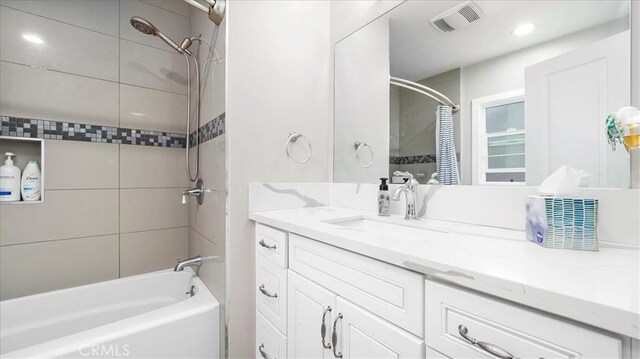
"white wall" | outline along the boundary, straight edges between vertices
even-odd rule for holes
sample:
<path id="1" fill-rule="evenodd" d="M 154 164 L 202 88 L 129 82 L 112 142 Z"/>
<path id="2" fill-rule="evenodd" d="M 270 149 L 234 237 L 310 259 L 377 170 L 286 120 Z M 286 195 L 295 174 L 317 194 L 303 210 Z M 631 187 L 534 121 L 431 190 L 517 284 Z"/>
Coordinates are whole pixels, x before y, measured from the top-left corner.
<path id="1" fill-rule="evenodd" d="M 471 101 L 474 99 L 500 93 L 524 88 L 524 69 L 529 66 L 579 48 L 598 40 L 612 35 L 624 30 L 628 27 L 627 19 L 621 19 L 593 28 L 582 31 L 554 40 L 536 46 L 461 68 L 461 109 L 460 113 L 461 139 L 460 149 L 461 157 L 461 178 L 463 184 L 470 184 L 472 179 L 471 108 Z"/>
<path id="2" fill-rule="evenodd" d="M 253 225 L 248 219 L 248 183 L 278 181 L 322 182 L 329 181 L 330 147 L 327 143 L 331 118 L 331 44 L 329 30 L 329 3 L 324 1 L 237 1 L 227 3 L 227 116 L 228 186 L 227 259 L 229 356 L 236 358 L 255 357 L 255 255 Z M 296 131 L 308 136 L 313 146 L 313 157 L 306 165 L 297 165 L 288 160 L 284 151 L 285 142 L 290 131 Z"/>
<path id="3" fill-rule="evenodd" d="M 334 181 L 339 182 L 355 182 L 376 183 L 380 177 L 388 176 L 389 168 L 389 119 L 390 113 L 389 102 L 389 30 L 388 21 L 384 20 L 375 22 L 346 38 L 335 45 L 334 146 Z M 355 141 L 367 144 L 372 147 L 359 150 L 360 160 L 356 157 Z M 366 168 L 361 165 L 372 161 L 372 165 Z M 374 153 L 373 159 L 371 157 L 371 148 Z"/>
<path id="4" fill-rule="evenodd" d="M 342 0 L 340 1 L 330 1 L 330 9 L 331 17 L 330 21 L 331 33 L 331 41 L 334 44 L 342 39 L 395 7 L 406 0 Z"/>
<path id="5" fill-rule="evenodd" d="M 632 1 L 632 10 L 631 14 L 632 18 L 632 27 L 631 31 L 632 37 L 632 88 L 632 104 L 637 107 L 640 107 L 640 2 L 636 1 Z"/>

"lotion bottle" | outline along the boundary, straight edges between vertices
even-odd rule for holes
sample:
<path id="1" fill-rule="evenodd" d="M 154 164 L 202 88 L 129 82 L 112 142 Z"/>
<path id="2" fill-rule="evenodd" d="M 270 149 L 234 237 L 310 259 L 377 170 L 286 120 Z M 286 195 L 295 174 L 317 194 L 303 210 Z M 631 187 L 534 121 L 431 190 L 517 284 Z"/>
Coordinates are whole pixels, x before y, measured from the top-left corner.
<path id="1" fill-rule="evenodd" d="M 388 178 L 380 178 L 381 182 L 379 187 L 378 198 L 378 216 L 390 216 L 390 198 L 387 181 L 388 181 Z"/>
<path id="2" fill-rule="evenodd" d="M 20 184 L 21 172 L 19 168 L 15 166 L 11 157 L 16 155 L 14 153 L 6 152 L 5 155 L 7 158 L 4 165 L 0 167 L 0 202 L 20 201 Z"/>
<path id="3" fill-rule="evenodd" d="M 25 201 L 36 201 L 40 200 L 41 192 L 40 170 L 38 165 L 36 161 L 30 160 L 24 170 L 22 175 L 21 188 L 22 199 Z"/>

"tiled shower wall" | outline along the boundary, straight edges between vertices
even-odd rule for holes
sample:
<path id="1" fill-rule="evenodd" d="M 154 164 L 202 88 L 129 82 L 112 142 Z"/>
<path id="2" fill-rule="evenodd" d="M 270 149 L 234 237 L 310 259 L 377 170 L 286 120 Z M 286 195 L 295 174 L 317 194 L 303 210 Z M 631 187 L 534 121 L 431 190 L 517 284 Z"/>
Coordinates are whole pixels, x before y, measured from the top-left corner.
<path id="1" fill-rule="evenodd" d="M 209 192 L 206 193 L 203 204 L 199 205 L 192 199 L 189 204 L 189 256 L 201 255 L 205 259 L 198 273 L 200 278 L 221 304 L 220 337 L 220 358 L 225 358 L 225 332 L 226 290 L 225 286 L 226 266 L 226 223 L 226 171 L 225 96 L 225 54 L 226 19 L 218 27 L 214 27 L 206 15 L 191 8 L 191 34 L 202 34 L 203 41 L 196 54 L 203 69 L 202 105 L 201 109 L 202 117 L 200 140 L 200 176 Z M 195 147 L 190 148 L 191 161 L 195 161 Z M 215 51 L 211 48 L 215 43 Z M 212 258 L 217 256 L 220 260 Z"/>
<path id="2" fill-rule="evenodd" d="M 180 204 L 181 190 L 189 185 L 184 168 L 184 149 L 160 147 L 47 139 L 45 143 L 46 177 L 45 204 L 0 205 L 0 300 L 151 271 L 173 266 L 177 258 L 185 258 L 189 253 L 189 208 Z M 186 108 L 186 71 L 183 57 L 171 51 L 159 39 L 141 34 L 130 26 L 129 19 L 135 15 L 145 17 L 172 38 L 179 40 L 190 34 L 190 7 L 182 1 L 140 0 L 60 0 L 50 1 L 0 0 L 0 114 L 6 116 L 178 133 L 183 133 Z M 38 35 L 45 43 L 36 45 L 22 39 L 25 34 Z"/>

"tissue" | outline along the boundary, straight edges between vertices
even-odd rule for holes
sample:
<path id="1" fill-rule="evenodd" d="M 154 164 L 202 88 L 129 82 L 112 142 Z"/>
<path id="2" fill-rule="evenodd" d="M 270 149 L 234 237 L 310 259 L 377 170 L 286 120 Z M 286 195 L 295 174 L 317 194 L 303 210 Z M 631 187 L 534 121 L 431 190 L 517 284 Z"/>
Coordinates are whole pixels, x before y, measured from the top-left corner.
<path id="1" fill-rule="evenodd" d="M 589 174 L 581 170 L 577 170 L 567 166 L 562 166 L 552 174 L 539 186 L 538 191 L 541 195 L 535 195 L 527 196 L 526 205 L 526 236 L 528 240 L 545 247 L 552 248 L 584 250 L 598 251 L 597 217 L 598 209 L 598 199 L 575 198 L 579 187 L 584 186 Z"/>
<path id="2" fill-rule="evenodd" d="M 538 188 L 538 192 L 542 195 L 567 196 L 567 197 L 576 196 L 578 191 L 578 187 L 586 187 L 588 184 L 588 179 L 591 175 L 583 170 L 577 170 L 571 167 L 563 165 L 557 170 L 545 179 Z"/>

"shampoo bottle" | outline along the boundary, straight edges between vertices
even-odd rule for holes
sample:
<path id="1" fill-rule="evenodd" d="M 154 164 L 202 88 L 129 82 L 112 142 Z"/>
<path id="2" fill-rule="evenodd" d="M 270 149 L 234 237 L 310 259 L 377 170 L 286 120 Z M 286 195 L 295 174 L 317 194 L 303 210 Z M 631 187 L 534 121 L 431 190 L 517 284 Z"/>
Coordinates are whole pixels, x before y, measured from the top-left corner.
<path id="1" fill-rule="evenodd" d="M 387 181 L 388 181 L 388 178 L 380 178 L 381 182 L 379 187 L 378 198 L 378 216 L 390 216 L 390 198 Z"/>
<path id="2" fill-rule="evenodd" d="M 0 201 L 20 201 L 20 181 L 21 173 L 20 169 L 16 166 L 14 164 L 11 157 L 16 155 L 12 153 L 8 152 L 4 154 L 7 158 L 4 165 L 0 167 Z"/>
<path id="3" fill-rule="evenodd" d="M 32 160 L 33 161 L 29 161 L 22 174 L 21 189 L 22 199 L 25 201 L 36 201 L 40 200 L 41 193 L 40 176 L 40 170 L 37 162 Z"/>

